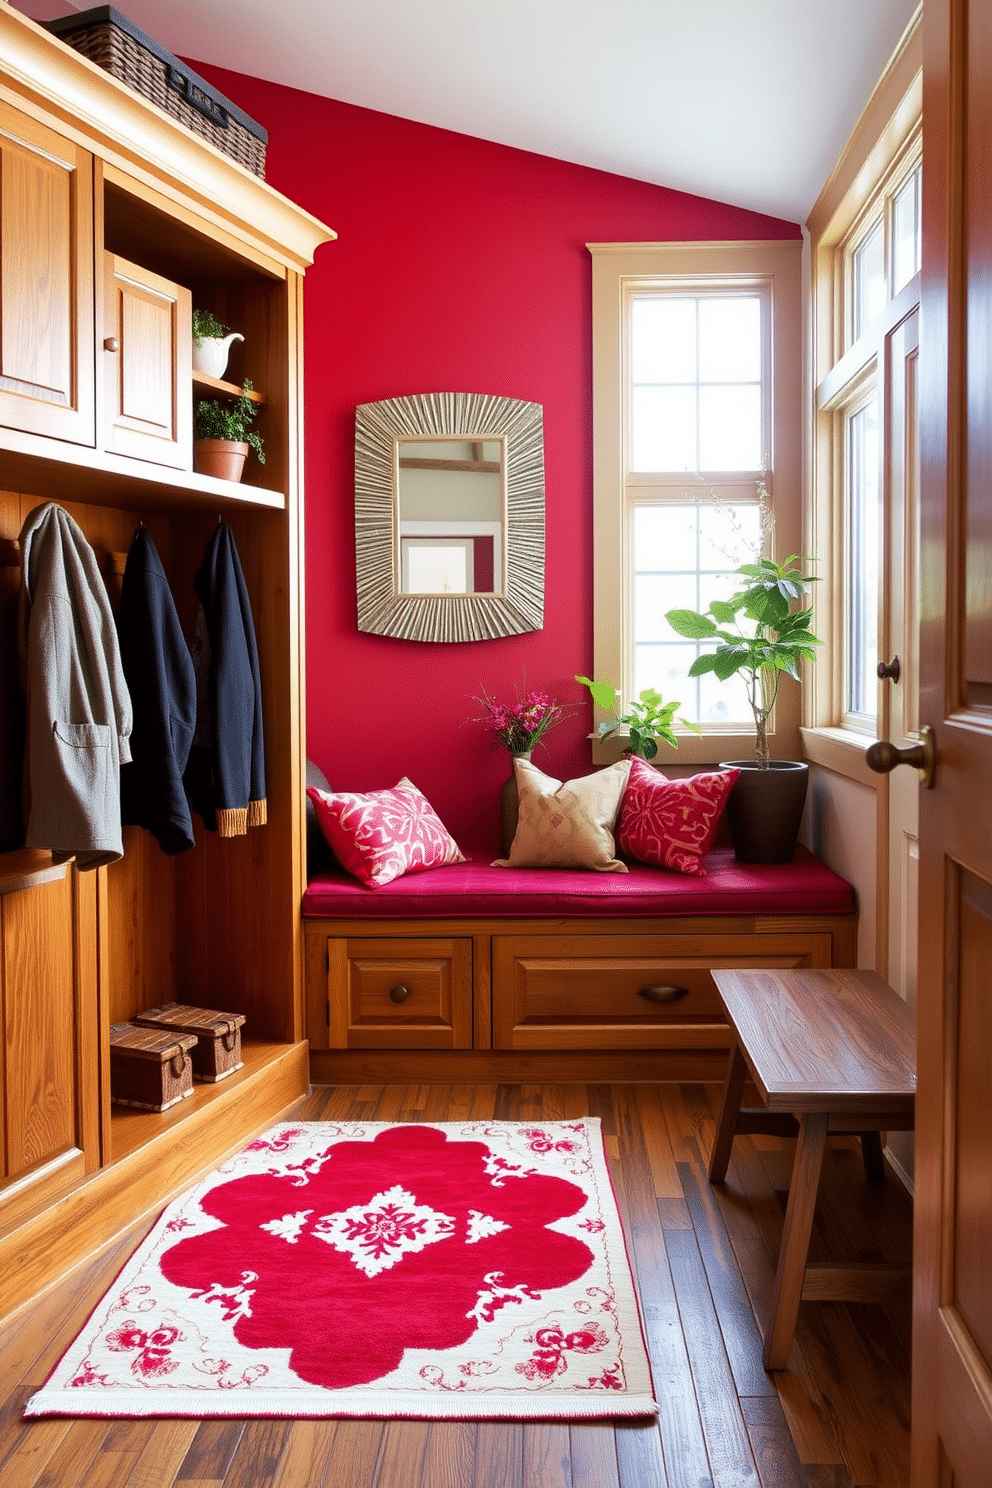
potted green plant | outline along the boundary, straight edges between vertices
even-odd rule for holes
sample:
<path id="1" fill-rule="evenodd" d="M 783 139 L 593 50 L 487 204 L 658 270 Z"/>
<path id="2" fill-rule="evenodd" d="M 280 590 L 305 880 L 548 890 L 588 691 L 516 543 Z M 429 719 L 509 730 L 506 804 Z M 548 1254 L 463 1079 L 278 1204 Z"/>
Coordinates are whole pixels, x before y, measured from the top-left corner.
<path id="1" fill-rule="evenodd" d="M 631 705 L 630 710 L 621 716 L 616 713 L 619 691 L 610 684 L 596 682 L 584 676 L 576 676 L 575 680 L 588 687 L 594 702 L 602 709 L 612 708 L 616 716 L 613 722 L 605 721 L 600 724 L 598 731 L 601 738 L 607 738 L 624 728 L 628 729 L 628 751 L 650 761 L 657 755 L 659 738 L 677 750 L 678 742 L 674 729 L 676 724 L 697 733 L 703 732 L 696 724 L 681 718 L 676 720 L 675 715 L 681 704 L 678 700 L 664 703 L 661 695 L 654 689 L 645 689 Z"/>
<path id="2" fill-rule="evenodd" d="M 194 307 L 192 315 L 193 352 L 192 357 L 194 371 L 219 379 L 223 377 L 226 369 L 231 345 L 235 340 L 244 341 L 243 334 L 232 332 L 210 311 Z"/>
<path id="3" fill-rule="evenodd" d="M 249 448 L 254 450 L 261 464 L 265 463 L 264 444 L 258 432 L 251 428 L 256 415 L 256 406 L 248 396 L 252 389 L 252 380 L 244 379 L 241 396 L 235 399 L 204 399 L 197 402 L 194 413 L 194 466 L 198 472 L 240 482 Z"/>
<path id="4" fill-rule="evenodd" d="M 721 767 L 741 770 L 726 806 L 737 858 L 746 862 L 790 862 L 794 854 L 808 785 L 808 767 L 802 762 L 771 760 L 767 726 L 783 676 L 799 680 L 799 661 L 815 662 L 819 639 L 808 630 L 812 609 L 800 606 L 816 577 L 802 570 L 806 560 L 793 553 L 779 565 L 767 556 L 741 565 L 734 571 L 745 583 L 729 600 L 714 600 L 704 613 L 677 608 L 666 613 L 666 620 L 678 634 L 696 642 L 715 642 L 715 649 L 699 655 L 688 671 L 691 678 L 711 672 L 722 681 L 739 675 L 744 682 L 755 723 L 755 760 L 721 761 Z"/>

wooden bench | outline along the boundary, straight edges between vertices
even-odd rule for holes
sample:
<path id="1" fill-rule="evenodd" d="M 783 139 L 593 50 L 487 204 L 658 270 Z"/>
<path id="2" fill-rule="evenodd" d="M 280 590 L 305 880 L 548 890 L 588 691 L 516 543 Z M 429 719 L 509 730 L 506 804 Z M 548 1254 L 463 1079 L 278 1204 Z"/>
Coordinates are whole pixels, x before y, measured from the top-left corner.
<path id="1" fill-rule="evenodd" d="M 911 1009 L 872 971 L 845 970 L 717 970 L 712 974 L 735 1039 L 709 1169 L 711 1183 L 725 1179 L 735 1133 L 780 1130 L 782 1116 L 798 1121 L 798 1139 L 763 1356 L 766 1370 L 785 1369 L 792 1344 L 800 1300 L 885 1301 L 904 1292 L 910 1280 L 910 1267 L 840 1263 L 806 1264 L 826 1137 L 832 1132 L 861 1134 L 867 1175 L 877 1179 L 884 1175 L 878 1132 L 885 1130 L 909 1130 L 913 1128 L 916 1080 L 914 1020 Z M 759 1111 L 742 1109 L 745 1081 L 750 1073 L 763 1106 Z"/>
<path id="2" fill-rule="evenodd" d="M 309 1041 L 313 1079 L 334 1082 L 575 1079 L 719 1079 L 731 1036 L 711 975 L 713 967 L 824 967 L 854 964 L 857 918 L 851 886 L 802 849 L 794 864 L 760 868 L 737 864 L 729 850 L 716 850 L 706 858 L 707 877 L 689 877 L 635 864 L 626 875 L 576 870 L 512 870 L 492 867 L 491 855 L 426 873 L 410 874 L 374 891 L 332 870 L 312 880 L 303 903 Z"/>

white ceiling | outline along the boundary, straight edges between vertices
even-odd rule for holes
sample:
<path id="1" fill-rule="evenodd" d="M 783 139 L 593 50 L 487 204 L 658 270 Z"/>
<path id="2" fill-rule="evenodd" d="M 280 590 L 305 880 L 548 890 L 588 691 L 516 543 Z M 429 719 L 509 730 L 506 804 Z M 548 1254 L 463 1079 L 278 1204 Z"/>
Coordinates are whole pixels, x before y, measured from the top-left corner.
<path id="1" fill-rule="evenodd" d="M 195 0 L 121 0 L 125 14 L 164 46 L 181 55 L 358 105 L 803 222 L 880 74 L 916 9 L 917 0 Z M 16 7 L 40 19 L 71 10 L 70 0 L 13 0 Z"/>

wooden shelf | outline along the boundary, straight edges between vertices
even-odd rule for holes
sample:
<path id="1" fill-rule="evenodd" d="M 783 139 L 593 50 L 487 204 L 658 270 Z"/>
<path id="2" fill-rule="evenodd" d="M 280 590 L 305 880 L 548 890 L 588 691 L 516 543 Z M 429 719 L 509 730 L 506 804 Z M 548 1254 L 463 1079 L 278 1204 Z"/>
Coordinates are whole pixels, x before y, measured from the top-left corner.
<path id="1" fill-rule="evenodd" d="M 260 1072 L 284 1059 L 293 1045 L 248 1039 L 242 1046 L 243 1068 L 215 1083 L 194 1082 L 192 1095 L 163 1112 L 147 1111 L 125 1106 L 111 1105 L 111 1121 L 110 1162 L 116 1163 L 173 1128 L 182 1126 L 184 1122 L 217 1101 L 226 1099 L 240 1086 L 254 1079 Z"/>
<path id="2" fill-rule="evenodd" d="M 264 405 L 268 402 L 264 395 L 253 389 L 246 392 L 238 385 L 212 376 L 194 369 L 192 376 L 194 389 L 199 389 L 205 392 L 213 392 L 228 396 L 236 397 L 245 396 L 252 402 L 259 405 Z"/>
<path id="3" fill-rule="evenodd" d="M 173 514 L 184 507 L 213 509 L 226 508 L 285 510 L 285 493 L 245 483 L 230 482 L 204 475 L 101 452 L 94 449 L 7 429 L 0 433 L 5 488 L 58 501 L 80 501 L 127 509 L 167 510 Z"/>
<path id="4" fill-rule="evenodd" d="M 69 863 L 54 863 L 50 852 L 39 849 L 23 848 L 0 855 L 0 896 L 65 878 Z"/>

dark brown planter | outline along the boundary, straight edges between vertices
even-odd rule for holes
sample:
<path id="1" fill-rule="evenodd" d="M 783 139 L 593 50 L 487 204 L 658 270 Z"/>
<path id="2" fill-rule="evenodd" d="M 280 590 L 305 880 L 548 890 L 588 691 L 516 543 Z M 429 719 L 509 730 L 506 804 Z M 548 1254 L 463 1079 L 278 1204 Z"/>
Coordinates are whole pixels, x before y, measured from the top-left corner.
<path id="1" fill-rule="evenodd" d="M 240 482 L 249 449 L 247 442 L 213 439 L 193 441 L 194 469 L 199 473 L 229 481 Z"/>
<path id="2" fill-rule="evenodd" d="M 808 766 L 801 762 L 772 760 L 767 769 L 760 768 L 752 759 L 720 762 L 720 769 L 740 769 L 740 774 L 728 797 L 726 811 L 736 859 L 745 863 L 770 864 L 791 862 L 794 857 L 808 788 Z"/>

